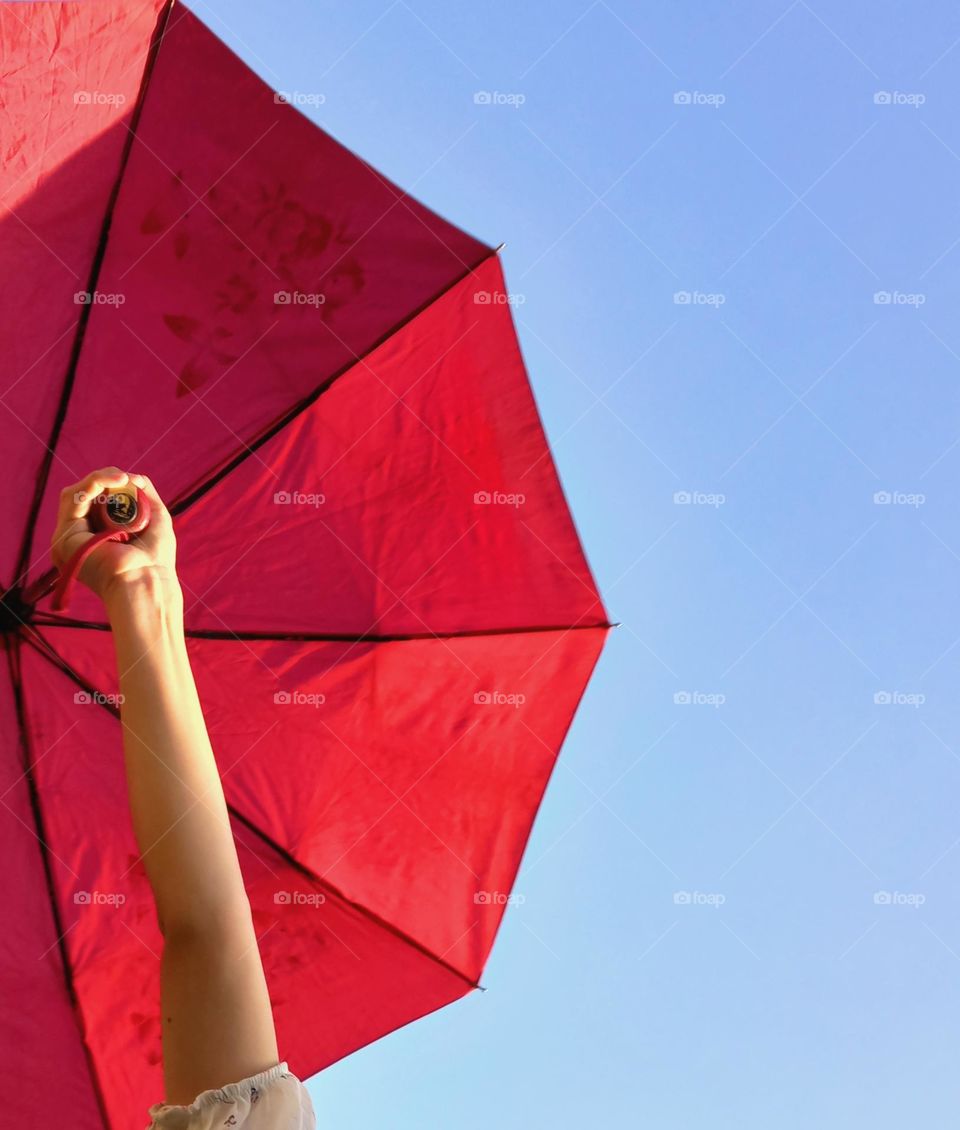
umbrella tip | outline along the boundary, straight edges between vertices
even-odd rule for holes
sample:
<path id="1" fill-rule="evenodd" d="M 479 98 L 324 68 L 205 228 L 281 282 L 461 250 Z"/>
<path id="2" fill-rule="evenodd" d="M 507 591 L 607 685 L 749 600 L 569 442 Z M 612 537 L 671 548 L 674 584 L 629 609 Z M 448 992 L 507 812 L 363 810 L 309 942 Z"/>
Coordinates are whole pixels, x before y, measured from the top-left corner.
<path id="1" fill-rule="evenodd" d="M 495 249 L 495 253 L 499 253 L 505 246 L 505 242 L 501 242 Z"/>
<path id="2" fill-rule="evenodd" d="M 616 628 L 622 626 L 622 622 L 613 622 L 611 623 L 610 623 L 609 627 L 614 628 Z"/>

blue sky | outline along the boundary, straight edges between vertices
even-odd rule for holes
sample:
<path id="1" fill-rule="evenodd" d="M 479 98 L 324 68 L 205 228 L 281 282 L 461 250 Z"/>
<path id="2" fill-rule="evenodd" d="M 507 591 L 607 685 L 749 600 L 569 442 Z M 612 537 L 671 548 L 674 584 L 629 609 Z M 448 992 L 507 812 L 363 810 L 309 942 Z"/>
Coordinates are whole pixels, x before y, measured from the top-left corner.
<path id="1" fill-rule="evenodd" d="M 323 94 L 311 117 L 425 203 L 503 251 L 530 375 L 578 527 L 617 628 L 566 743 L 517 883 L 525 901 L 509 911 L 479 993 L 354 1055 L 310 1082 L 322 1127 L 358 1128 L 648 1126 L 745 1130 L 940 1124 L 960 1097 L 955 1066 L 960 1003 L 959 824 L 960 526 L 954 483 L 960 458 L 960 117 L 960 10 L 940 2 L 626 4 L 624 0 L 472 5 L 425 0 L 287 3 L 280 9 L 244 0 L 192 0 L 191 7 L 275 88 Z M 477 90 L 503 96 L 477 106 Z"/>

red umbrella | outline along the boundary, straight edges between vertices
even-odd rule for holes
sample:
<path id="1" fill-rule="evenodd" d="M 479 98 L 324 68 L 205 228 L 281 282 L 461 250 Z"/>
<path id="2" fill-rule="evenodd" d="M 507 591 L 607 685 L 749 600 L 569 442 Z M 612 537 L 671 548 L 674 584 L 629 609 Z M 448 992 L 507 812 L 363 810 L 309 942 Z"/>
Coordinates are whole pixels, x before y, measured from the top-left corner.
<path id="1" fill-rule="evenodd" d="M 35 1127 L 132 1127 L 162 1095 L 157 957 L 162 943 L 127 813 L 112 645 L 99 603 L 84 589 L 65 615 L 24 603 L 24 591 L 49 565 L 45 546 L 60 485 L 108 463 L 150 473 L 175 513 L 192 661 L 231 811 L 285 1059 L 302 1077 L 475 988 L 505 909 L 535 813 L 609 624 L 562 494 L 523 367 L 497 252 L 425 208 L 275 95 L 187 9 L 149 0 L 1 6 L 3 102 L 4 507 L 0 553 L 0 623 L 4 645 L 0 850 L 6 865 L 5 928 L 0 946 L 5 1121 Z"/>

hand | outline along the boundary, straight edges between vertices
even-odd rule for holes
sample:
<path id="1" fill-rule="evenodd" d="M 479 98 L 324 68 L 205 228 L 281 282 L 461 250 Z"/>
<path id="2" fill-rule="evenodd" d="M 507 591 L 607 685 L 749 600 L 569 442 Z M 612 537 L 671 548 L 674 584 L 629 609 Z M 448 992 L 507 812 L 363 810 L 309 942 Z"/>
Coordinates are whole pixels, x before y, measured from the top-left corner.
<path id="1" fill-rule="evenodd" d="M 149 499 L 151 509 L 149 526 L 127 543 L 105 542 L 98 546 L 82 564 L 79 579 L 103 599 L 117 590 L 149 576 L 172 582 L 176 577 L 175 565 L 176 545 L 171 517 L 150 480 L 146 476 L 124 472 L 114 467 L 107 467 L 91 473 L 80 482 L 67 487 L 61 492 L 58 519 L 51 545 L 51 553 L 55 565 L 61 570 L 79 548 L 93 536 L 88 517 L 94 502 L 102 493 L 132 484 Z"/>

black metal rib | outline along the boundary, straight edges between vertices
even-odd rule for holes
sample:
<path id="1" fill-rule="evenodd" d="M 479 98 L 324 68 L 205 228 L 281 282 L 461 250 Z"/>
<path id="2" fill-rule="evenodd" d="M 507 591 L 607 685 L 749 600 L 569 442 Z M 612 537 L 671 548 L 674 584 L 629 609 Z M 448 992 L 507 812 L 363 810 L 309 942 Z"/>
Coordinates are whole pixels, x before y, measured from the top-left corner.
<path id="1" fill-rule="evenodd" d="M 233 805 L 227 803 L 228 813 L 288 864 L 312 882 L 374 924 L 388 931 L 472 988 L 480 987 L 478 983 L 418 941 L 361 904 L 349 898 L 334 885 L 308 868 Z M 99 705 L 119 721 L 120 717 L 119 707 L 111 703 L 105 695 L 89 683 L 64 660 L 49 641 L 32 627 L 22 633 L 23 640 L 79 687 L 92 696 L 94 704 Z"/>
<path id="2" fill-rule="evenodd" d="M 16 567 L 14 585 L 22 583 L 28 571 L 34 532 L 34 519 L 40 508 L 46 488 L 57 442 L 64 424 L 75 380 L 85 334 L 94 305 L 92 301 L 81 307 L 65 378 L 50 434 L 36 479 L 32 503 L 27 512 L 27 519 Z M 168 0 L 160 13 L 152 35 L 142 77 L 126 137 L 122 148 L 119 168 L 108 198 L 99 236 L 88 276 L 86 289 L 88 294 L 95 293 L 106 250 L 113 214 L 141 115 L 150 79 L 174 0 Z"/>
<path id="3" fill-rule="evenodd" d="M 12 634 L 7 643 L 8 665 L 13 691 L 20 741 L 23 753 L 23 774 L 27 785 L 36 838 L 39 844 L 47 895 L 52 914 L 63 976 L 70 1004 L 76 1021 L 90 1079 L 104 1128 L 109 1130 L 110 1125 L 104 1096 L 95 1060 L 85 1037 L 85 1024 L 74 980 L 72 967 L 66 943 L 66 932 L 57 897 L 52 865 L 35 771 L 35 762 L 26 714 L 20 663 L 20 640 L 18 634 Z"/>
<path id="4" fill-rule="evenodd" d="M 605 621 L 591 623 L 579 623 L 572 625 L 550 625 L 458 630 L 436 632 L 406 633 L 378 633 L 371 631 L 365 633 L 238 631 L 227 629 L 185 629 L 186 638 L 247 642 L 315 642 L 380 643 L 414 641 L 436 639 L 441 640 L 480 637 L 606 629 L 618 626 Z M 110 631 L 110 624 L 63 617 L 51 613 L 34 617 L 30 623 L 36 626 Z"/>

